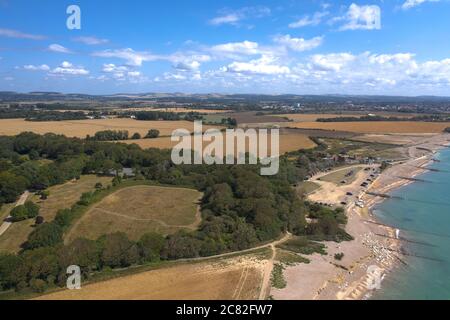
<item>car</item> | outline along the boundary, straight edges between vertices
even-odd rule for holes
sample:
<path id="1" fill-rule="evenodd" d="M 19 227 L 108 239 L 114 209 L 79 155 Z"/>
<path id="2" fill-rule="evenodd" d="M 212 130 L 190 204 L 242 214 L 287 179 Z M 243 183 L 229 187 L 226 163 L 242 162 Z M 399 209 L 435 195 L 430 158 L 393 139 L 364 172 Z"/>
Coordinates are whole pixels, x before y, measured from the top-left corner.
<path id="1" fill-rule="evenodd" d="M 346 195 L 349 196 L 353 196 L 353 193 L 351 192 L 347 192 Z"/>
<path id="2" fill-rule="evenodd" d="M 343 202 L 345 201 L 341 202 L 341 206 L 342 205 L 346 206 L 347 204 L 347 202 Z"/>

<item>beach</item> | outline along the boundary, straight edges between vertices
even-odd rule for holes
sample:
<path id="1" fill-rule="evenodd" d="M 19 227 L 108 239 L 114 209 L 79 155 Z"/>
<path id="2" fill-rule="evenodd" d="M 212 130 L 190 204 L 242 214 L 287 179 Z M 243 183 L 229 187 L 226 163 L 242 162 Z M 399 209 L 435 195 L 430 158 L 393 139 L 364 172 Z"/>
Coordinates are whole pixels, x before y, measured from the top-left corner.
<path id="1" fill-rule="evenodd" d="M 344 200 L 349 201 L 345 198 L 346 192 L 352 192 L 365 202 L 364 208 L 357 207 L 354 203 L 350 203 L 346 208 L 348 219 L 346 231 L 354 237 L 353 241 L 339 243 L 327 242 L 327 255 L 315 254 L 307 258 L 311 260 L 309 264 L 301 264 L 287 267 L 284 272 L 287 283 L 286 289 L 272 289 L 271 294 L 274 299 L 315 300 L 352 300 L 369 299 L 380 287 L 379 280 L 383 280 L 390 273 L 394 270 L 408 266 L 408 260 L 402 252 L 403 240 L 397 239 L 396 229 L 379 221 L 373 212 L 374 207 L 387 199 L 389 193 L 414 182 L 415 177 L 427 171 L 427 165 L 432 162 L 436 153 L 449 144 L 450 135 L 441 134 L 432 136 L 424 136 L 404 146 L 408 159 L 394 163 L 374 180 L 365 191 L 359 189 L 360 184 L 367 177 L 365 171 L 359 171 L 355 181 L 347 186 L 341 187 L 325 182 L 315 180 L 323 187 L 307 196 L 312 201 L 336 205 Z M 342 261 L 337 261 L 333 256 L 337 253 L 345 253 Z"/>

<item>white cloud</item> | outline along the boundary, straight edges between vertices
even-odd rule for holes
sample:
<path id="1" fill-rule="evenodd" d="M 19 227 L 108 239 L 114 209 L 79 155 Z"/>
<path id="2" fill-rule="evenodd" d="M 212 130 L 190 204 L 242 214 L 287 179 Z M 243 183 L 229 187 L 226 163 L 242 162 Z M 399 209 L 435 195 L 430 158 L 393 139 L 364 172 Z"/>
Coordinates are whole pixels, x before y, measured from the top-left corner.
<path id="1" fill-rule="evenodd" d="M 245 7 L 241 9 L 233 11 L 226 10 L 222 10 L 221 14 L 213 19 L 209 20 L 209 24 L 216 26 L 227 24 L 235 26 L 240 26 L 241 21 L 254 18 L 261 18 L 267 16 L 271 14 L 271 10 L 268 7 L 260 6 L 258 7 Z"/>
<path id="2" fill-rule="evenodd" d="M 98 52 L 94 52 L 92 55 L 94 56 L 108 58 L 116 58 L 125 60 L 128 65 L 135 66 L 141 66 L 143 62 L 148 61 L 154 61 L 162 58 L 159 56 L 153 55 L 147 52 L 137 52 L 130 48 L 125 48 L 127 49 L 106 50 Z"/>
<path id="3" fill-rule="evenodd" d="M 105 39 L 103 39 L 91 36 L 83 36 L 75 38 L 74 37 L 73 41 L 83 43 L 87 45 L 98 45 L 105 44 L 109 42 L 109 40 Z"/>
<path id="4" fill-rule="evenodd" d="M 228 72 L 248 74 L 276 75 L 279 74 L 288 74 L 290 71 L 289 67 L 276 64 L 277 60 L 276 58 L 269 56 L 263 55 L 261 58 L 247 62 L 234 62 L 223 68 L 222 70 Z"/>
<path id="5" fill-rule="evenodd" d="M 44 64 L 40 65 L 24 65 L 23 68 L 24 70 L 33 71 L 49 71 L 50 69 L 50 67 L 48 65 Z"/>
<path id="6" fill-rule="evenodd" d="M 323 37 L 317 37 L 307 40 L 303 38 L 293 38 L 289 35 L 285 35 L 281 36 L 282 35 L 274 37 L 274 41 L 277 43 L 287 47 L 288 48 L 292 50 L 301 52 L 304 51 L 311 50 L 321 45 L 323 41 Z"/>
<path id="7" fill-rule="evenodd" d="M 76 76 L 81 75 L 88 75 L 90 72 L 84 68 L 80 66 L 75 66 L 71 63 L 67 61 L 64 61 L 60 66 L 53 69 L 48 73 L 51 75 L 74 75 Z"/>
<path id="8" fill-rule="evenodd" d="M 402 8 L 402 9 L 407 10 L 420 5 L 426 2 L 438 2 L 441 0 L 407 0 L 403 3 Z"/>
<path id="9" fill-rule="evenodd" d="M 320 24 L 322 20 L 323 17 L 327 16 L 330 12 L 317 12 L 313 14 L 315 15 L 310 16 L 308 15 L 290 24 L 289 23 L 289 28 L 299 28 L 307 26 L 316 26 Z"/>
<path id="10" fill-rule="evenodd" d="M 52 44 L 48 47 L 48 51 L 49 50 L 53 52 L 62 53 L 70 54 L 73 52 L 63 46 L 58 44 Z"/>
<path id="11" fill-rule="evenodd" d="M 222 44 L 211 47 L 211 51 L 216 54 L 221 55 L 226 55 L 224 56 L 231 55 L 239 54 L 246 55 L 253 55 L 262 54 L 258 43 L 250 41 L 245 41 L 241 42 L 228 43 Z"/>
<path id="12" fill-rule="evenodd" d="M 0 28 L 0 36 L 6 36 L 4 37 L 23 39 L 38 40 L 42 40 L 46 39 L 46 37 L 41 35 L 28 34 L 17 30 Z"/>
<path id="13" fill-rule="evenodd" d="M 354 3 L 350 5 L 350 6 L 345 16 L 335 19 L 335 21 L 344 20 L 346 23 L 342 26 L 341 26 L 340 30 L 377 30 L 381 29 L 381 10 L 379 6 L 375 5 L 366 5 L 360 6 Z"/>

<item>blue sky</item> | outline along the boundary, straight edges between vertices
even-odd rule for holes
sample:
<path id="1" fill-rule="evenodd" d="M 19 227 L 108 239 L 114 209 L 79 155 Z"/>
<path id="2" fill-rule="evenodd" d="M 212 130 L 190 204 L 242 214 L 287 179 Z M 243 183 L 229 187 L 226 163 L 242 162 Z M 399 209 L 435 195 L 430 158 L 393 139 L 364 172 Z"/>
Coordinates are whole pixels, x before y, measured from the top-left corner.
<path id="1" fill-rule="evenodd" d="M 345 94 L 450 95 L 450 0 L 412 0 L 332 1 L 322 0 L 234 1 L 178 0 L 174 1 L 38 0 L 0 0 L 0 91 L 56 91 L 70 93 L 108 94 L 122 92 L 250 93 Z M 71 5 L 78 5 L 81 11 L 81 30 L 69 30 L 66 25 L 67 9 Z"/>

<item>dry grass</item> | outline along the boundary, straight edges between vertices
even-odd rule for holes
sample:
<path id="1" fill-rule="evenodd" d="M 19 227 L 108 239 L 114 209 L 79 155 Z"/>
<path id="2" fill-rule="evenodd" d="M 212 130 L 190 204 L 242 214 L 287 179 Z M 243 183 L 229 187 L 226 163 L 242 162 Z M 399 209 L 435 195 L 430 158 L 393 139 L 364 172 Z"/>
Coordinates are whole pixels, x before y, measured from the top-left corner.
<path id="1" fill-rule="evenodd" d="M 308 122 L 286 123 L 279 123 L 282 125 L 293 128 L 316 129 L 353 132 L 358 133 L 398 133 L 409 134 L 442 133 L 445 128 L 450 127 L 450 123 L 415 122 L 414 121 L 386 122 L 363 122 Z"/>
<path id="2" fill-rule="evenodd" d="M 150 129 L 155 129 L 159 130 L 161 135 L 171 135 L 174 130 L 179 129 L 186 129 L 193 131 L 194 122 L 184 121 L 141 121 L 125 118 L 115 118 L 113 119 L 79 120 L 75 121 L 34 122 L 26 121 L 22 119 L 4 119 L 0 120 L 0 135 L 15 135 L 25 131 L 30 131 L 40 134 L 51 133 L 62 134 L 71 137 L 77 137 L 84 138 L 88 135 L 94 135 L 96 132 L 104 130 L 129 130 L 130 136 L 137 131 L 144 137 Z M 210 126 L 203 126 L 203 129 L 206 130 L 214 127 Z"/>
<path id="3" fill-rule="evenodd" d="M 291 131 L 287 133 L 280 133 L 280 154 L 283 154 L 287 152 L 296 151 L 300 149 L 307 149 L 314 148 L 316 145 L 308 136 L 303 134 L 297 133 Z M 170 137 L 164 137 L 160 138 L 152 139 L 130 140 L 124 142 L 132 145 L 134 143 L 145 149 L 149 148 L 172 149 L 178 142 L 172 142 Z M 209 143 L 204 143 L 205 148 Z M 270 134 L 268 139 L 271 139 Z M 269 150 L 270 153 L 270 147 Z"/>
<path id="4" fill-rule="evenodd" d="M 137 240 L 146 232 L 153 231 L 164 234 L 170 234 L 182 229 L 195 230 L 201 222 L 200 213 L 198 209 L 198 202 L 201 197 L 201 193 L 193 189 L 173 188 L 150 186 L 136 186 L 120 190 L 108 196 L 88 211 L 71 229 L 66 238 L 67 243 L 79 237 L 83 237 L 91 239 L 96 239 L 102 235 L 119 231 L 124 232 L 132 239 Z"/>
<path id="5" fill-rule="evenodd" d="M 341 170 L 331 173 L 320 178 L 321 181 L 325 181 L 333 183 L 337 185 L 346 185 L 353 183 L 356 179 L 358 174 L 362 169 L 363 168 L 357 168 L 354 167 L 350 168 L 344 168 Z M 341 181 L 346 181 L 346 183 L 342 184 L 341 183 Z M 346 176 L 347 174 L 351 174 L 350 176 Z"/>
<path id="6" fill-rule="evenodd" d="M 262 260 L 254 256 L 245 256 L 212 262 L 186 264 L 157 270 L 149 271 L 105 281 L 86 285 L 80 290 L 66 290 L 39 297 L 40 300 L 254 300 L 258 299 L 265 264 L 267 260 Z"/>
<path id="7" fill-rule="evenodd" d="M 95 184 L 100 182 L 106 185 L 111 181 L 111 178 L 99 177 L 92 175 L 81 176 L 81 179 L 75 182 L 69 182 L 65 184 L 56 186 L 49 188 L 50 194 L 49 198 L 43 202 L 36 196 L 30 198 L 40 206 L 40 214 L 47 221 L 52 221 L 59 209 L 69 208 L 78 201 L 82 193 L 94 190 Z M 20 250 L 20 246 L 27 240 L 28 236 L 32 231 L 34 226 L 34 219 L 13 223 L 10 227 L 0 238 L 0 252 L 17 252 Z"/>

